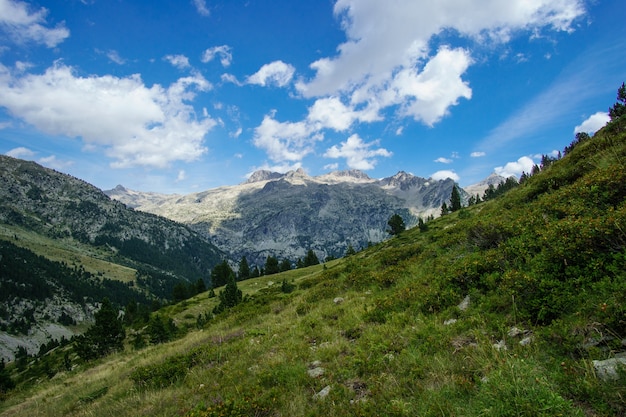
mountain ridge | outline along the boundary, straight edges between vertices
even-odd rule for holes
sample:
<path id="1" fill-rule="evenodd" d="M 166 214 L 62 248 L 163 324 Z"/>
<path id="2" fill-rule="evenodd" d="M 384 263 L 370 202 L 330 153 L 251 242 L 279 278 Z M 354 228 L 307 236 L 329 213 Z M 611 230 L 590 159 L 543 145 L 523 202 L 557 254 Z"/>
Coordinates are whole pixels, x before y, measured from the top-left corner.
<path id="1" fill-rule="evenodd" d="M 310 249 L 314 250 L 320 259 L 343 256 L 349 246 L 359 248 L 387 239 L 387 220 L 394 214 L 401 214 L 409 227 L 417 224 L 418 218 L 438 217 L 442 203 L 448 202 L 452 189 L 456 184 L 452 179 L 438 180 L 426 179 L 401 171 L 393 176 L 376 180 L 359 170 L 336 171 L 318 176 L 309 176 L 302 168 L 282 174 L 263 170 L 252 173 L 247 181 L 234 186 L 225 186 L 185 195 L 157 195 L 118 189 L 104 191 L 107 195 L 137 209 L 163 216 L 188 225 L 227 252 L 231 260 L 236 261 L 244 256 L 254 264 L 261 266 L 268 255 L 295 261 Z M 460 188 L 464 201 L 469 196 Z"/>

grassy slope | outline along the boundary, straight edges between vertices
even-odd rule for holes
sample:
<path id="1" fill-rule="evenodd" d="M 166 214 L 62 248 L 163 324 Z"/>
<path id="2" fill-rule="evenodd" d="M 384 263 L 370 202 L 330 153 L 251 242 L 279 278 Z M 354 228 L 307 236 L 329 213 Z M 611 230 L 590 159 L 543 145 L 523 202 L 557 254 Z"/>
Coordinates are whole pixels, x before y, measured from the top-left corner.
<path id="1" fill-rule="evenodd" d="M 601 133 L 525 184 L 501 198 L 431 222 L 425 234 L 414 229 L 352 257 L 321 266 L 239 283 L 249 300 L 175 342 L 113 355 L 93 364 L 16 391 L 0 407 L 4 415 L 54 416 L 61 415 L 89 416 L 186 415 L 192 416 L 243 415 L 328 415 L 337 416 L 370 415 L 412 416 L 416 415 L 609 416 L 624 414 L 625 378 L 609 383 L 598 381 L 590 361 L 613 356 L 626 336 L 626 271 L 626 165 L 625 135 Z M 160 312 L 191 328 L 198 313 L 211 311 L 216 302 L 204 294 Z M 508 335 L 513 326 L 533 332 L 531 344 L 520 346 L 521 337 Z M 296 290 L 288 294 L 279 291 L 282 279 L 296 283 Z M 306 372 L 317 365 L 325 369 L 323 375 L 313 378 Z M 457 306 L 468 294 L 471 302 L 467 311 Z M 331 392 L 322 400 L 314 396 L 328 385 Z M 507 350 L 493 347 L 503 340 Z M 445 320 L 458 319 L 447 326 Z"/>
<path id="2" fill-rule="evenodd" d="M 135 280 L 135 269 L 106 260 L 114 255 L 110 252 L 84 244 L 72 239 L 52 239 L 38 233 L 26 230 L 17 226 L 0 224 L 0 239 L 9 241 L 15 245 L 22 247 L 55 262 L 65 262 L 70 265 L 82 265 L 85 270 L 95 275 L 102 275 L 110 279 L 128 282 Z"/>

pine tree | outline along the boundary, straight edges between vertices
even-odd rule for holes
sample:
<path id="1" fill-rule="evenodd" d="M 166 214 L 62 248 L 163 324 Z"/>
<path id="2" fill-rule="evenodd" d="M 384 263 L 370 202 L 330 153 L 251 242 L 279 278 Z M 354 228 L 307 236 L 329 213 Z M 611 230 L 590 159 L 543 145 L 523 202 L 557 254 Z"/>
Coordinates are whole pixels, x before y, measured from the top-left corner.
<path id="1" fill-rule="evenodd" d="M 450 212 L 454 212 L 460 210 L 462 207 L 461 198 L 460 193 L 456 185 L 453 185 L 450 201 Z"/>
<path id="2" fill-rule="evenodd" d="M 306 267 L 319 264 L 319 259 L 315 253 L 312 249 L 309 249 L 306 256 L 305 257 L 303 262 L 305 267 Z"/>
<path id="3" fill-rule="evenodd" d="M 449 210 L 447 204 L 444 202 L 441 207 L 441 216 L 447 215 L 449 212 Z"/>
<path id="4" fill-rule="evenodd" d="M 234 274 L 229 277 L 227 284 L 224 289 L 220 294 L 220 304 L 214 309 L 214 313 L 217 314 L 229 308 L 231 308 L 242 302 L 243 298 L 242 291 L 238 289 L 235 279 Z"/>
<path id="5" fill-rule="evenodd" d="M 389 225 L 390 229 L 386 230 L 391 236 L 398 235 L 403 232 L 406 228 L 404 221 L 400 215 L 398 214 L 394 214 L 389 219 L 387 224 Z"/>
<path id="6" fill-rule="evenodd" d="M 352 245 L 353 244 L 349 244 L 346 251 L 346 255 L 344 256 L 351 256 L 356 254 L 356 252 Z"/>
<path id="7" fill-rule="evenodd" d="M 278 260 L 275 256 L 268 255 L 265 265 L 265 275 L 271 275 L 280 272 Z"/>
<path id="8" fill-rule="evenodd" d="M 245 256 L 243 256 L 239 264 L 238 275 L 238 279 L 241 280 L 245 280 L 250 278 L 251 271 L 250 270 L 247 260 Z"/>
<path id="9" fill-rule="evenodd" d="M 225 259 L 223 262 L 215 266 L 212 271 L 211 276 L 211 282 L 213 288 L 217 288 L 222 286 L 226 284 L 229 276 L 233 272 Z"/>
<path id="10" fill-rule="evenodd" d="M 287 259 L 283 259 L 280 264 L 279 267 L 280 272 L 283 272 L 291 270 L 291 262 Z"/>
<path id="11" fill-rule="evenodd" d="M 121 320 L 118 319 L 118 312 L 113 306 L 108 298 L 104 298 L 99 311 L 95 313 L 95 324 L 87 330 L 85 334 L 77 338 L 76 350 L 80 356 L 87 360 L 101 357 L 116 351 L 123 350 L 123 343 L 125 336 L 125 331 Z"/>
<path id="12" fill-rule="evenodd" d="M 609 114 L 611 121 L 613 121 L 619 118 L 626 113 L 626 84 L 622 83 L 621 87 L 618 89 L 617 96 L 617 101 L 609 110 Z"/>

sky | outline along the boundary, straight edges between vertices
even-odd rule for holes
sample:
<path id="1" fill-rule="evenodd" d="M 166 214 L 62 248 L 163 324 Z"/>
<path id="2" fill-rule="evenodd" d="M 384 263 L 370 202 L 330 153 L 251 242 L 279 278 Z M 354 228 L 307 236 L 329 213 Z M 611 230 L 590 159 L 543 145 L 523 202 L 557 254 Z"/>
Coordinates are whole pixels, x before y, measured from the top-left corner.
<path id="1" fill-rule="evenodd" d="M 626 8 L 621 0 L 177 0 L 0 0 L 0 153 L 33 161 L 82 179 L 106 191 L 120 184 L 134 190 L 181 194 L 241 183 L 258 168 L 280 172 L 302 168 L 311 176 L 337 170 L 358 169 L 377 179 L 402 171 L 433 179 L 452 178 L 462 186 L 473 185 L 494 172 L 506 176 L 529 172 L 543 154 L 554 155 L 573 140 L 576 132 L 594 132 L 608 122 L 607 109 L 615 103 L 617 89 L 626 79 Z"/>

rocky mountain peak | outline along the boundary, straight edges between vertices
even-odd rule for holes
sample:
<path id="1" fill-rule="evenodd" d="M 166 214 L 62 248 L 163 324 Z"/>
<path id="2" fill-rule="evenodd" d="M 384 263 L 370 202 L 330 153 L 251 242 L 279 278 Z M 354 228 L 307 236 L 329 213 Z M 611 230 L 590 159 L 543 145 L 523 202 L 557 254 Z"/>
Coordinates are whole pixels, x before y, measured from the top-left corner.
<path id="1" fill-rule="evenodd" d="M 248 184 L 258 182 L 271 180 L 278 179 L 284 176 L 284 174 L 267 170 L 257 170 L 251 174 L 249 178 L 244 183 Z"/>

